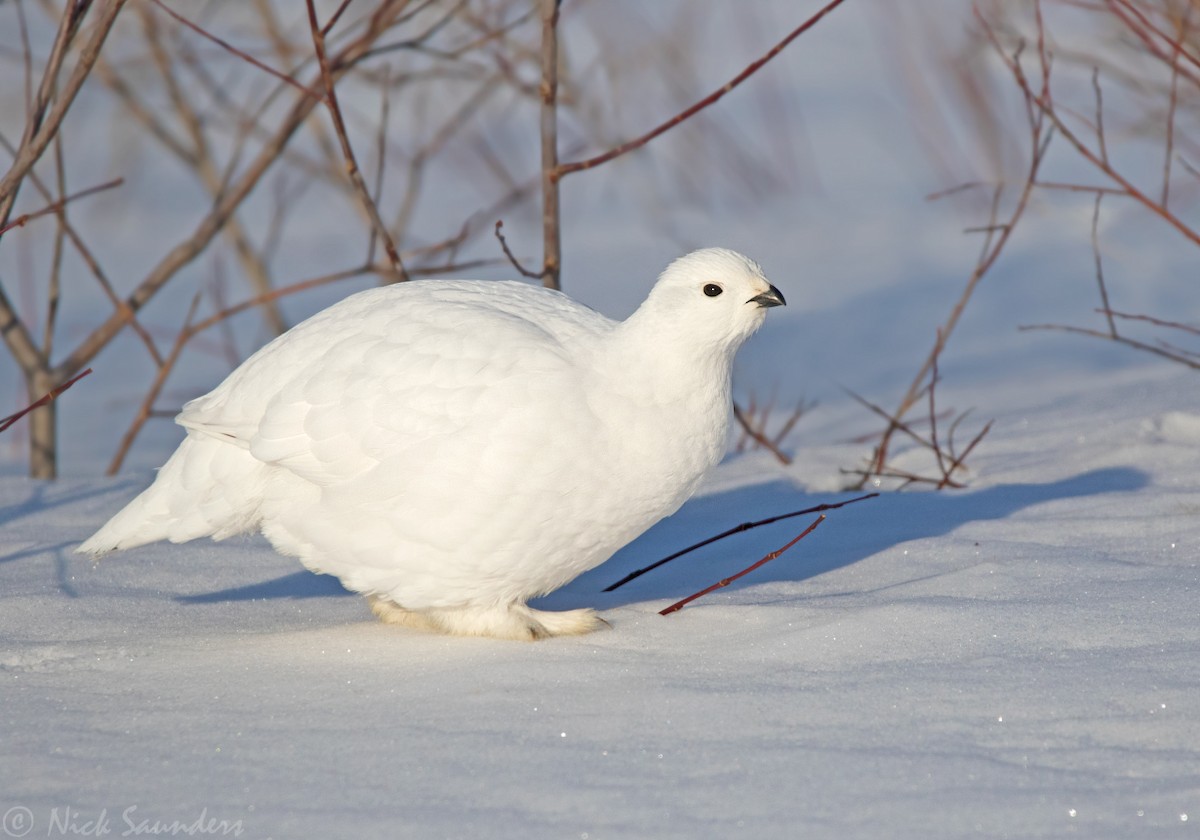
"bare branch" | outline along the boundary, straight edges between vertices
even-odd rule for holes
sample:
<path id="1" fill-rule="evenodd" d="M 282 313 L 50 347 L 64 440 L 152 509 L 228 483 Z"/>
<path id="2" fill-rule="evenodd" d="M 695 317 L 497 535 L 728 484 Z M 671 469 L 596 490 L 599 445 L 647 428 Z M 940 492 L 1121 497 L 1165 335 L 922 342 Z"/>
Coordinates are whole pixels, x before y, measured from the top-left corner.
<path id="1" fill-rule="evenodd" d="M 0 180 L 0 225 L 8 220 L 19 186 L 30 169 L 47 149 L 99 55 L 100 49 L 126 0 L 98 0 L 104 4 L 93 26 L 90 37 L 82 47 L 75 66 L 65 84 L 56 88 L 55 81 L 69 42 L 91 3 L 72 4 L 63 15 L 63 26 L 43 78 L 42 87 L 38 94 L 39 106 L 30 118 L 26 134 L 9 169 Z M 53 104 L 42 118 L 41 108 L 49 101 L 49 90 L 57 89 Z M 78 12 L 78 17 L 73 16 L 72 7 Z"/>
<path id="2" fill-rule="evenodd" d="M 561 286 L 561 247 L 559 179 L 564 170 L 558 164 L 557 104 L 559 51 L 557 29 L 559 17 L 559 0 L 541 0 L 542 30 L 541 52 L 540 119 L 543 232 L 543 267 L 541 275 L 544 286 L 555 289 Z"/>
<path id="3" fill-rule="evenodd" d="M 271 75 L 277 79 L 303 92 L 310 97 L 321 100 L 321 94 L 302 84 L 290 76 L 278 71 L 199 26 L 172 9 L 160 0 L 151 0 L 154 4 L 165 12 L 176 21 L 244 61 Z"/>
<path id="4" fill-rule="evenodd" d="M 1148 344 L 1120 335 L 1114 337 L 1111 333 L 1085 328 L 1055 324 L 1038 324 L 1034 325 L 1024 325 L 1018 328 L 1022 331 L 1042 330 L 1059 331 L 1109 340 L 1183 364 L 1194 369 L 1200 370 L 1200 362 L 1178 352 L 1174 352 L 1164 347 Z"/>
<path id="5" fill-rule="evenodd" d="M 1095 197 L 1091 230 L 1091 242 L 1094 259 L 1096 277 L 1101 298 L 1103 310 L 1106 314 L 1111 335 L 1114 339 L 1118 335 L 1116 325 L 1111 313 L 1107 289 L 1104 279 L 1103 266 L 1098 237 L 1098 223 L 1103 193 L 1097 193 Z"/>
<path id="6" fill-rule="evenodd" d="M 822 513 L 802 532 L 779 549 L 768 554 L 759 560 L 735 574 L 721 580 L 683 599 L 660 611 L 660 615 L 664 616 L 680 610 L 689 603 L 712 592 L 725 587 L 780 556 L 809 534 L 827 518 Z"/>
<path id="7" fill-rule="evenodd" d="M 745 522 L 674 553 L 645 567 L 638 569 L 605 588 L 603 592 L 610 592 L 655 569 L 671 561 L 698 549 L 739 533 L 794 517 L 838 509 L 857 502 L 877 497 L 879 493 L 871 493 L 837 503 L 823 504 L 757 521 Z"/>
<path id="8" fill-rule="evenodd" d="M 117 474 L 128 452 L 141 428 L 150 417 L 153 404 L 174 367 L 184 346 L 191 337 L 190 326 L 200 300 L 200 293 L 193 297 L 185 318 L 184 323 L 168 355 L 161 365 L 130 426 L 126 431 L 115 454 L 106 471 L 106 475 L 112 476 Z"/>
<path id="9" fill-rule="evenodd" d="M 30 412 L 51 402 L 77 382 L 84 377 L 92 373 L 92 369 L 88 368 L 50 391 L 35 402 L 20 411 L 0 420 L 0 432 L 4 431 Z"/>
<path id="10" fill-rule="evenodd" d="M 574 162 L 559 165 L 556 177 L 560 178 L 571 173 L 592 168 L 614 159 L 642 146 L 715 103 L 743 82 L 786 48 L 791 42 L 814 26 L 845 0 L 832 0 L 819 11 L 791 32 L 765 54 L 720 88 L 675 116 L 639 137 L 621 144 L 600 155 Z"/>
<path id="11" fill-rule="evenodd" d="M 792 458 L 780 449 L 776 442 L 767 437 L 763 432 L 756 428 L 735 400 L 732 405 L 733 415 L 748 436 L 754 440 L 757 444 L 771 452 L 782 464 L 789 466 L 792 462 Z"/>
<path id="12" fill-rule="evenodd" d="M 377 234 L 383 243 L 397 280 L 406 282 L 409 278 L 390 232 L 383 221 L 361 174 L 347 134 L 336 92 L 334 78 L 325 44 L 325 31 L 319 26 L 314 0 L 307 0 L 308 15 L 314 48 L 320 65 L 324 91 L 323 100 L 331 116 L 344 159 L 347 173 Z"/>
<path id="13" fill-rule="evenodd" d="M 1108 157 L 1104 128 L 1103 115 L 1103 99 L 1101 87 L 1099 80 L 1099 67 L 1093 67 L 1092 79 L 1095 101 L 1095 121 L 1097 137 L 1101 159 L 1107 163 Z"/>
<path id="14" fill-rule="evenodd" d="M 24 226 L 27 222 L 43 216 L 57 213 L 69 203 L 78 199 L 121 186 L 125 182 L 122 177 L 104 183 L 78 192 L 61 199 L 50 205 L 36 212 L 23 214 L 0 228 L 0 236 L 14 228 Z"/>
<path id="15" fill-rule="evenodd" d="M 1200 327 L 1183 323 L 1166 320 L 1150 316 L 1131 314 L 1113 310 L 1097 310 L 1106 315 L 1128 320 L 1134 320 L 1147 322 L 1156 326 L 1183 331 L 1193 335 L 1200 335 Z"/>
<path id="16" fill-rule="evenodd" d="M 497 220 L 494 229 L 494 234 L 499 241 L 505 255 L 518 272 L 523 276 L 534 279 L 540 279 L 544 276 L 541 273 L 529 270 L 523 267 L 510 249 L 504 236 L 501 231 L 503 224 L 503 220 Z"/>

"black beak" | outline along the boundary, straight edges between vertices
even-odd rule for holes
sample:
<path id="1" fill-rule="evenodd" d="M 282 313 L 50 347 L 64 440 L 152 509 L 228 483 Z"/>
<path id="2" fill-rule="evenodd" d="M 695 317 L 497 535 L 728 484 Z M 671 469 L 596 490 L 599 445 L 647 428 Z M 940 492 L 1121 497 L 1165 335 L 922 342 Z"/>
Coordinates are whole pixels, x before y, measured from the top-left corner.
<path id="1" fill-rule="evenodd" d="M 747 303 L 756 303 L 761 307 L 765 308 L 777 306 L 786 305 L 786 300 L 780 291 L 771 284 L 769 290 L 750 299 Z"/>

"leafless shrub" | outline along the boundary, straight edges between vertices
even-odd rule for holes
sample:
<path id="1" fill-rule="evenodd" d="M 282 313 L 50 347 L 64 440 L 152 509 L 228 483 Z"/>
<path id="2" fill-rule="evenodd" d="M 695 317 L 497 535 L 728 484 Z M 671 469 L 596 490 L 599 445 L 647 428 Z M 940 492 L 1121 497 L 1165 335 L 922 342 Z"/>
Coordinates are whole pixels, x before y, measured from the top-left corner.
<path id="1" fill-rule="evenodd" d="M 578 115 L 572 129 L 593 124 L 592 87 L 577 83 L 557 44 L 560 7 L 556 0 L 374 0 L 368 4 L 312 0 L 300 5 L 269 0 L 196 6 L 163 0 L 18 1 L 0 6 L 0 62 L 7 62 L 6 80 L 25 82 L 21 138 L 0 137 L 13 159 L 0 180 L 0 243 L 53 217 L 51 279 L 41 315 L 18 306 L 0 285 L 0 328 L 33 398 L 60 387 L 121 335 L 136 334 L 154 373 L 109 468 L 118 469 L 146 421 L 171 413 L 157 404 L 181 357 L 201 333 L 254 308 L 269 335 L 287 329 L 283 298 L 321 285 L 370 276 L 385 282 L 471 267 L 480 260 L 462 256 L 505 211 L 523 207 L 541 188 L 544 241 L 540 279 L 557 287 L 562 266 L 558 196 L 562 179 L 637 149 L 723 98 L 844 0 L 832 0 L 734 78 L 657 126 L 623 143 L 588 137 L 561 150 L 556 127 L 563 111 Z M 86 164 L 69 111 L 86 82 L 90 108 L 120 112 L 114 129 L 136 160 L 123 187 L 88 200 L 126 208 L 132 180 L 167 177 L 191 208 L 173 238 L 139 242 L 140 277 L 110 268 L 114 257 L 100 236 L 69 213 L 70 205 L 106 178 L 89 176 L 83 192 L 67 188 Z M 514 103 L 540 111 L 542 154 L 538 168 L 522 171 L 494 144 L 488 119 Z M 301 202 L 330 208 L 322 233 L 338 244 L 329 265 L 297 268 L 285 245 Z M 480 201 L 441 231 L 425 222 L 426 181 L 450 169 L 473 184 Z M 185 319 L 156 308 L 156 324 L 145 323 L 147 307 L 201 260 L 221 285 L 196 297 Z M 53 403 L 30 414 L 31 473 L 48 478 L 58 469 Z M 96 299 L 102 301 L 80 332 L 59 325 L 60 300 Z M 84 266 L 95 288 L 60 283 L 63 253 Z M 13 209 L 35 192 L 39 202 L 18 216 Z M 228 337 L 220 345 L 231 362 L 238 352 Z"/>
<path id="2" fill-rule="evenodd" d="M 1049 324 L 1026 326 L 1026 330 L 1056 330 L 1112 341 L 1199 370 L 1200 358 L 1195 349 L 1178 346 L 1175 337 L 1192 338 L 1197 328 L 1149 314 L 1132 314 L 1114 310 L 1105 280 L 1099 231 L 1103 201 L 1134 201 L 1194 247 L 1200 246 L 1200 231 L 1187 217 L 1188 209 L 1194 210 L 1198 173 L 1193 162 L 1200 150 L 1191 131 L 1180 130 L 1184 122 L 1194 129 L 1200 116 L 1200 3 L 1193 0 L 1111 0 L 1091 6 L 1048 0 L 1046 5 L 1066 5 L 1096 17 L 1096 24 L 1113 33 L 1115 50 L 1106 43 L 1094 48 L 1068 52 L 1064 62 L 1091 66 L 1091 101 L 1082 101 L 1077 87 L 1060 97 L 1050 78 L 1056 54 L 1041 3 L 1033 3 L 1032 32 L 1042 49 L 1044 71 L 1040 87 L 1034 90 L 1019 59 L 999 27 L 1003 21 L 1011 31 L 1022 22 L 996 9 L 976 16 L 990 46 L 1001 56 L 1014 84 L 1055 129 L 1069 148 L 1101 178 L 1101 184 L 1038 180 L 1038 189 L 1085 194 L 1093 198 L 1091 245 L 1100 306 L 1095 311 L 1104 318 L 1102 328 Z M 1156 184 L 1131 167 L 1121 145 L 1158 142 L 1162 161 Z M 1122 105 L 1135 111 L 1119 115 L 1137 127 L 1114 140 L 1110 134 L 1115 114 L 1106 115 L 1104 86 L 1107 79 L 1134 92 L 1121 98 Z M 1158 335 L 1148 341 L 1126 335 L 1120 327 L 1132 323 L 1158 327 Z M 1114 62 L 1114 53 L 1127 61 Z"/>
<path id="3" fill-rule="evenodd" d="M 816 407 L 817 402 L 809 402 L 801 398 L 790 412 L 778 423 L 774 422 L 777 408 L 773 397 L 760 404 L 753 392 L 744 407 L 735 401 L 733 408 L 734 417 L 741 429 L 734 445 L 734 451 L 741 452 L 751 449 L 762 448 L 767 450 L 784 465 L 792 464 L 792 459 L 782 447 L 785 441 L 805 415 Z"/>
<path id="4" fill-rule="evenodd" d="M 991 430 L 992 422 L 987 422 L 961 449 L 956 443 L 956 432 L 971 412 L 941 412 L 936 404 L 936 387 L 940 380 L 937 363 L 945 343 L 940 332 L 930 359 L 929 379 L 917 395 L 927 403 L 927 416 L 921 425 L 898 414 L 891 414 L 851 391 L 852 398 L 876 415 L 886 421 L 887 425 L 864 468 L 842 470 L 843 474 L 856 476 L 854 487 L 861 487 L 870 482 L 879 487 L 884 479 L 897 482 L 899 490 L 914 484 L 928 485 L 938 490 L 965 486 L 957 474 L 966 470 L 965 460 Z M 927 451 L 933 456 L 935 472 L 921 473 L 899 467 L 889 461 L 892 440 L 897 433 L 921 450 Z M 944 434 L 939 434 L 939 422 L 948 417 L 952 420 Z"/>
<path id="5" fill-rule="evenodd" d="M 926 132 L 931 158 L 949 178 L 969 173 L 970 180 L 931 197 L 975 200 L 974 208 L 987 208 L 988 221 L 967 231 L 985 238 L 980 257 L 963 291 L 939 330 L 938 339 L 894 412 L 861 402 L 887 421 L 868 467 L 849 471 L 859 477 L 856 487 L 888 475 L 910 483 L 914 476 L 893 476 L 887 467 L 890 444 L 897 432 L 936 453 L 933 437 L 915 433 L 909 415 L 937 384 L 936 363 L 974 292 L 999 257 L 1035 194 L 1079 195 L 1091 202 L 1093 267 L 1099 300 L 1100 327 L 1040 324 L 1021 329 L 1063 331 L 1112 341 L 1195 368 L 1200 366 L 1198 349 L 1180 344 L 1196 336 L 1196 327 L 1151 314 L 1132 314 L 1118 308 L 1105 279 L 1099 230 L 1102 205 L 1116 201 L 1135 202 L 1193 246 L 1200 245 L 1196 225 L 1188 220 L 1200 191 L 1195 134 L 1200 118 L 1200 0 L 980 0 L 973 5 L 974 30 L 957 50 L 933 41 L 901 44 L 899 59 L 908 72 L 909 91 L 923 121 L 935 127 Z M 1099 178 L 1095 183 L 1046 175 L 1050 146 L 1071 153 L 1057 155 L 1054 171 L 1078 171 L 1080 161 Z M 928 48 L 935 55 L 936 81 L 911 69 L 921 64 L 914 53 Z M 1157 327 L 1160 335 L 1145 339 L 1128 335 L 1128 327 Z M 948 452 L 938 458 L 939 466 L 956 464 L 972 449 L 977 438 L 957 458 Z M 949 126 L 957 123 L 975 127 L 963 143 Z M 1145 164 L 1156 145 L 1161 164 L 1155 168 Z M 1105 97 L 1108 86 L 1116 87 L 1120 97 Z M 957 486 L 954 481 L 937 479 L 937 486 Z M 917 14 L 920 26 L 937 23 Z M 937 415 L 930 409 L 931 432 Z"/>

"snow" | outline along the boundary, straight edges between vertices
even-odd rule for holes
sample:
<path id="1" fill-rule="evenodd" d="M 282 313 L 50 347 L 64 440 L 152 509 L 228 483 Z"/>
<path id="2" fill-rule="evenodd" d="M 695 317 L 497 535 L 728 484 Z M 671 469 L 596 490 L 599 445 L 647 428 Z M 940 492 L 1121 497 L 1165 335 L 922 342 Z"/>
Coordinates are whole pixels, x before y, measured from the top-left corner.
<path id="1" fill-rule="evenodd" d="M 91 563 L 72 549 L 147 484 L 181 435 L 165 422 L 151 423 L 121 477 L 97 478 L 149 380 L 136 343 L 114 347 L 62 401 L 65 478 L 46 484 L 22 478 L 14 428 L 4 442 L 0 507 L 0 837 L 216 835 L 252 838 L 752 838 L 1193 838 L 1200 815 L 1200 395 L 1194 372 L 1128 350 L 1065 334 L 1016 332 L 1021 323 L 1086 320 L 1097 303 L 1088 234 L 1091 198 L 1040 198 L 972 302 L 942 361 L 941 405 L 975 409 L 963 432 L 996 422 L 970 460 L 967 490 L 894 492 L 835 511 L 806 540 L 756 572 L 666 618 L 658 610 L 778 549 L 811 521 L 803 516 L 721 541 L 605 595 L 601 589 L 628 572 L 732 525 L 847 497 L 840 469 L 856 465 L 868 447 L 848 440 L 879 427 L 843 386 L 890 406 L 904 389 L 973 265 L 978 241 L 959 232 L 980 219 L 920 199 L 947 185 L 932 178 L 879 70 L 843 58 L 875 55 L 865 15 L 849 3 L 778 62 L 802 105 L 823 190 L 795 190 L 728 207 L 689 207 L 655 227 L 621 201 L 641 158 L 568 188 L 567 287 L 609 315 L 624 316 L 665 261 L 695 244 L 731 245 L 758 259 L 789 300 L 739 357 L 738 393 L 820 399 L 786 444 L 797 460 L 786 468 L 762 451 L 730 456 L 684 509 L 538 606 L 601 608 L 613 629 L 584 637 L 527 644 L 423 635 L 378 624 L 361 599 L 274 553 L 261 538 L 144 547 Z M 1106 269 L 1115 305 L 1195 322 L 1195 252 L 1142 213 L 1113 203 Z M 223 376 L 219 360 L 183 368 L 164 402 L 200 394 Z M 145 237 L 144 212 L 112 215 L 113 236 Z M 289 254 L 300 264 L 328 241 L 296 236 Z M 169 336 L 182 316 L 163 308 L 153 321 Z M 901 466 L 927 468 L 920 451 L 897 452 Z M 15 373 L 3 368 L 0 393 L 17 393 Z M 745 57 L 729 49 L 718 55 L 736 73 Z M 616 261 L 615 281 L 599 269 L 604 256 Z M 73 313 L 66 324 L 91 324 L 95 314 Z"/>
<path id="2" fill-rule="evenodd" d="M 2 483 L 5 553 L 0 568 L 4 807 L 30 808 L 38 837 L 69 807 L 84 821 L 106 811 L 114 836 L 139 819 L 240 821 L 246 837 L 632 837 L 758 836 L 921 837 L 1139 837 L 1200 818 L 1200 723 L 1196 669 L 1200 492 L 1194 479 L 1200 408 L 1189 373 L 1154 364 L 1095 379 L 1054 382 L 1054 392 L 1011 384 L 968 491 L 891 493 L 839 510 L 794 549 L 749 577 L 666 618 L 656 611 L 785 543 L 808 519 L 778 523 L 717 544 L 606 595 L 598 590 L 628 571 L 726 526 L 843 497 L 810 489 L 804 477 L 849 444 L 804 448 L 789 469 L 758 453 L 727 461 L 693 502 L 607 563 L 544 601 L 549 607 L 600 606 L 614 629 L 586 637 L 528 645 L 415 634 L 375 623 L 361 599 L 275 555 L 261 539 L 146 547 L 92 563 L 70 553 L 76 541 L 134 494 L 146 476 L 39 484 L 13 477 Z"/>

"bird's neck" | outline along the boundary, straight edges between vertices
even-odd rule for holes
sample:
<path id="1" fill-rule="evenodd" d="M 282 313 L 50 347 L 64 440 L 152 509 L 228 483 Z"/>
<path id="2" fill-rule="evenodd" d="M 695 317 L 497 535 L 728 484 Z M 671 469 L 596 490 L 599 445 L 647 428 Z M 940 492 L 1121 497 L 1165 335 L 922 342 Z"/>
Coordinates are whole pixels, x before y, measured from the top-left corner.
<path id="1" fill-rule="evenodd" d="M 614 387 L 640 402 L 648 408 L 656 406 L 672 406 L 713 423 L 728 414 L 731 405 L 730 384 L 733 353 L 729 347 L 699 341 L 693 336 L 681 333 L 677 326 L 641 316 L 641 310 L 616 327 L 602 351 L 599 365 L 614 382 Z"/>

